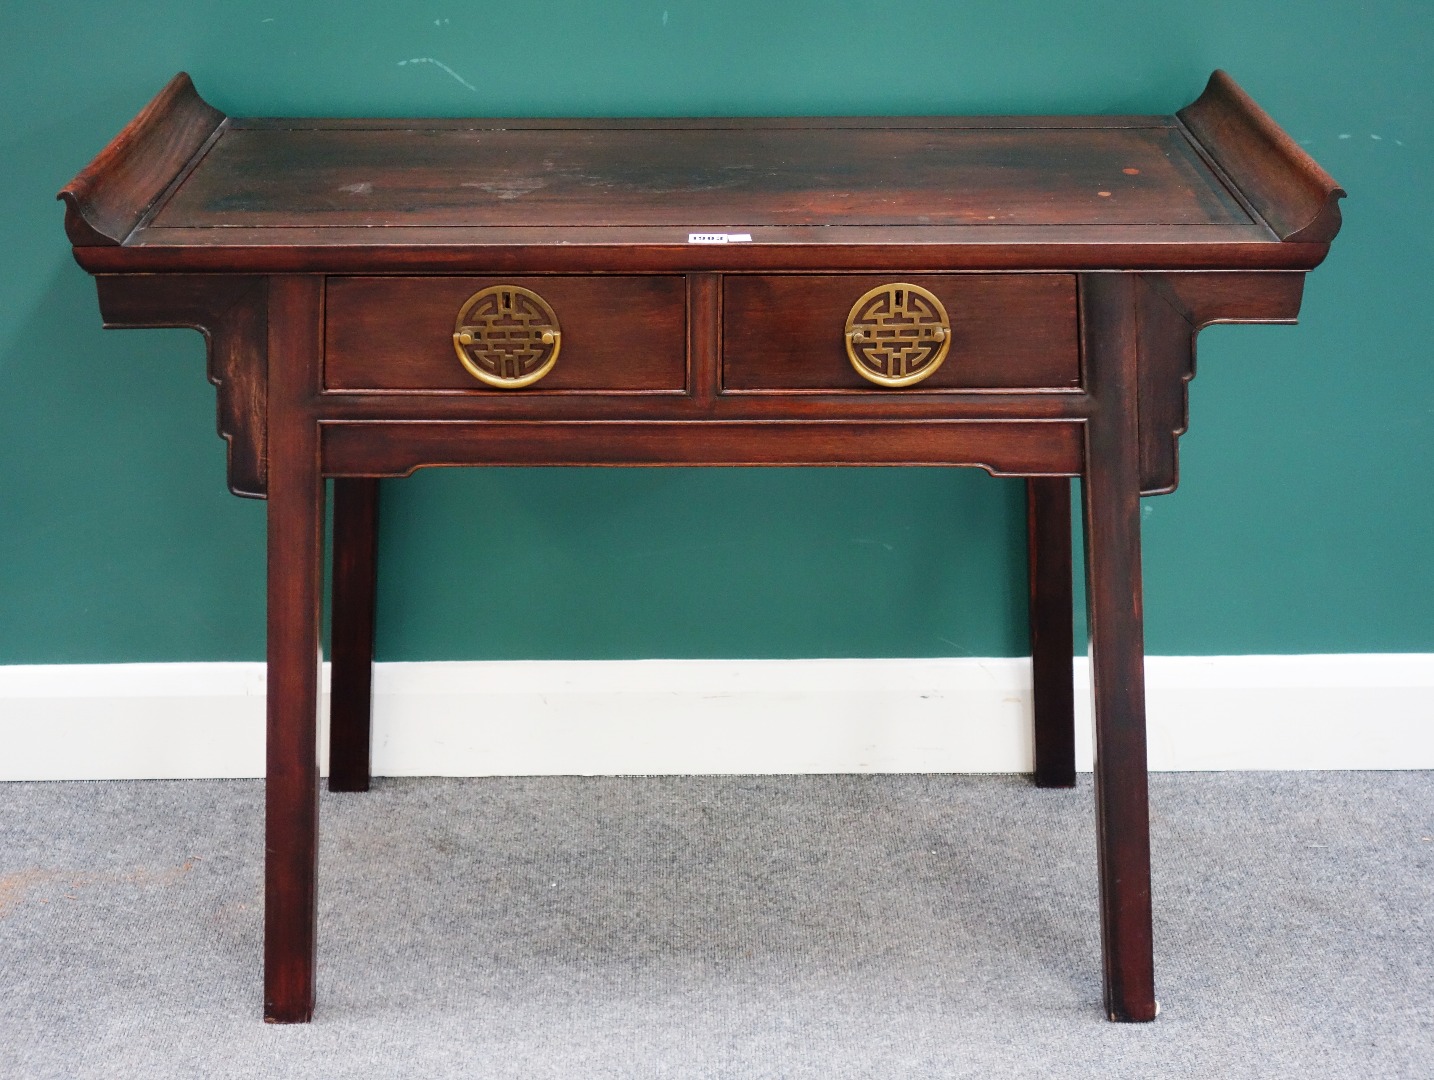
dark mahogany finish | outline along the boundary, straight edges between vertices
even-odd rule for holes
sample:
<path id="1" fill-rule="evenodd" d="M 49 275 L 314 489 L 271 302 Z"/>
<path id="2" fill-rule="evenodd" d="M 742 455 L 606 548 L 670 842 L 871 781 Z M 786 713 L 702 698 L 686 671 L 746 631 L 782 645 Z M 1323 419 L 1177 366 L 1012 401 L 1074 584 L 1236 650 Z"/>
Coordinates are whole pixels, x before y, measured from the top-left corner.
<path id="1" fill-rule="evenodd" d="M 1127 404 L 1136 399 L 1139 359 L 1139 334 L 1135 296 L 1142 284 L 1134 274 L 1088 275 L 1083 292 L 1082 318 L 1088 386 L 1095 408 L 1086 429 L 1086 465 L 1082 479 L 1093 709 L 1096 729 L 1094 763 L 1106 1008 L 1112 1020 L 1149 1020 L 1155 1017 L 1151 920 L 1143 650 L 1143 615 L 1140 561 L 1139 450 L 1136 413 Z"/>
<path id="2" fill-rule="evenodd" d="M 909 394 L 968 388 L 1073 388 L 1079 385 L 1079 351 L 1076 327 L 1076 279 L 1070 274 L 909 274 L 900 279 L 927 288 L 941 300 L 951 320 L 952 357 L 929 378 L 905 391 Z M 842 337 L 830 328 L 842 326 L 852 303 L 867 290 L 893 279 L 890 275 L 730 275 L 724 285 L 724 386 L 725 391 L 818 389 L 870 391 L 872 387 L 849 363 Z M 1027 317 L 1012 321 L 1007 312 L 1021 309 Z"/>
<path id="3" fill-rule="evenodd" d="M 325 478 L 335 480 L 332 789 L 358 791 L 369 786 L 378 478 L 438 465 L 953 465 L 1028 478 L 1036 779 L 1044 787 L 1073 784 L 1070 478 L 1081 476 L 1091 645 L 1106 1009 L 1113 1020 L 1154 1017 L 1138 498 L 1174 489 L 1197 331 L 1213 321 L 1288 322 L 1298 314 L 1304 273 L 1320 263 L 1338 229 L 1340 188 L 1222 72 L 1177 116 L 705 120 L 233 120 L 207 106 L 181 74 L 61 194 L 77 261 L 96 275 L 107 326 L 193 326 L 206 334 L 233 491 L 270 500 L 265 1018 L 304 1022 L 314 1009 L 318 765 L 315 754 Z M 842 330 L 849 306 L 869 287 L 894 281 L 917 282 L 943 299 L 951 319 L 951 355 L 930 380 L 896 390 L 866 384 L 845 360 Z M 562 355 L 545 379 L 520 391 L 486 386 L 461 367 L 452 343 L 458 309 L 475 291 L 501 282 L 540 292 L 562 326 Z M 688 233 L 749 233 L 749 242 L 690 244 Z"/>
<path id="4" fill-rule="evenodd" d="M 1074 787 L 1076 782 L 1074 720 L 1072 594 L 1072 545 L 1070 483 L 1066 478 L 1032 478 L 1027 481 L 1029 616 L 1033 675 L 1034 781 L 1040 787 Z"/>
<path id="5" fill-rule="evenodd" d="M 314 390 L 312 357 L 319 355 L 322 311 L 322 279 L 306 276 L 274 276 L 269 286 L 269 452 L 274 463 L 268 493 L 268 685 L 267 708 L 265 1017 L 276 1022 L 303 1022 L 312 1017 L 315 996 L 318 782 L 316 749 L 325 498 L 317 430 L 308 413 Z"/>
<path id="6" fill-rule="evenodd" d="M 330 755 L 329 790 L 357 792 L 369 790 L 370 782 L 373 641 L 375 622 L 379 485 L 376 479 L 351 477 L 334 480 L 334 502 L 331 637 L 332 671 L 330 702 Z"/>
<path id="7" fill-rule="evenodd" d="M 561 322 L 563 341 L 558 363 L 550 374 L 526 391 L 527 396 L 565 391 L 666 391 L 680 395 L 686 388 L 686 287 L 681 275 L 611 276 L 561 276 L 539 278 L 512 276 L 501 278 L 333 278 L 327 284 L 325 386 L 329 390 L 492 393 L 456 362 L 452 338 L 455 314 L 469 297 L 483 288 L 504 283 L 535 289 L 555 308 Z"/>
<path id="8" fill-rule="evenodd" d="M 228 476 L 230 490 L 236 495 L 263 499 L 267 488 L 267 376 L 268 280 L 261 276 L 217 275 L 101 275 L 96 278 L 100 304 L 106 327 L 191 327 L 205 334 L 208 345 L 208 378 L 218 389 L 218 431 L 228 444 Z"/>
<path id="9" fill-rule="evenodd" d="M 1097 128 L 1057 127 L 1032 140 L 1021 122 L 929 120 L 927 127 L 881 128 L 868 121 L 619 123 L 600 121 L 551 128 L 540 121 L 509 121 L 387 129 L 322 123 L 300 130 L 236 123 L 194 174 L 148 222 L 148 230 L 290 227 L 298 221 L 318 227 L 386 225 L 401 217 L 409 227 L 474 226 L 474 207 L 483 206 L 483 225 L 582 229 L 598 221 L 615 226 L 678 226 L 750 222 L 781 226 L 998 225 L 1003 226 L 1248 225 L 1252 219 L 1227 189 L 1211 182 L 1199 153 L 1168 118 L 1142 118 Z M 1069 165 L 1057 174 L 1048 167 L 1057 157 Z"/>

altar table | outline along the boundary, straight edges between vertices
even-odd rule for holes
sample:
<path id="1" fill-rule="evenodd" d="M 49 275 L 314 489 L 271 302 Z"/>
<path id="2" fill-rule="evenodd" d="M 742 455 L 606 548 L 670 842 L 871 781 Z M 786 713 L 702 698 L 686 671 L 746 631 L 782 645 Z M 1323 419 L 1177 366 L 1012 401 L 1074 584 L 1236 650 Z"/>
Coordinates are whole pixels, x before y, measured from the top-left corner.
<path id="1" fill-rule="evenodd" d="M 181 73 L 60 193 L 76 260 L 95 276 L 107 327 L 192 326 L 204 332 L 233 492 L 268 500 L 268 678 L 264 1014 L 269 1021 L 306 1022 L 314 1009 L 318 779 L 315 745 L 326 479 L 334 479 L 331 788 L 368 788 L 378 480 L 437 465 L 953 465 L 1027 478 L 1037 784 L 1073 785 L 1070 482 L 1081 478 L 1096 747 L 1095 788 L 1106 1011 L 1116 1021 L 1154 1018 L 1138 499 L 1174 490 L 1197 330 L 1212 322 L 1293 322 L 1306 273 L 1322 261 L 1340 226 L 1340 188 L 1226 74 L 1217 71 L 1198 100 L 1173 116 L 712 119 L 236 119 L 208 106 Z"/>

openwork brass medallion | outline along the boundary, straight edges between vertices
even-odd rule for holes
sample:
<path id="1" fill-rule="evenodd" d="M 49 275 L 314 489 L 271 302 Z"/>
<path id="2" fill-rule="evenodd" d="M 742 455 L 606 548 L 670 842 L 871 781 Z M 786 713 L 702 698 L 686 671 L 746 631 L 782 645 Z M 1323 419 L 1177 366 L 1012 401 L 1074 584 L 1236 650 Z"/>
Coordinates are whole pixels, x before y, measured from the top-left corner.
<path id="1" fill-rule="evenodd" d="M 925 288 L 907 283 L 889 283 L 870 290 L 858 299 L 848 314 L 845 333 L 847 355 L 857 372 L 871 382 L 888 387 L 904 387 L 920 382 L 936 371 L 945 359 L 950 347 L 950 323 L 946 310 L 938 298 Z"/>
<path id="2" fill-rule="evenodd" d="M 561 345 L 561 332 L 554 310 L 543 298 L 531 290 L 511 285 L 498 285 L 476 292 L 460 308 L 453 337 L 455 350 L 464 367 L 476 378 L 488 385 L 504 389 L 517 389 L 531 385 L 545 376 L 555 365 Z"/>

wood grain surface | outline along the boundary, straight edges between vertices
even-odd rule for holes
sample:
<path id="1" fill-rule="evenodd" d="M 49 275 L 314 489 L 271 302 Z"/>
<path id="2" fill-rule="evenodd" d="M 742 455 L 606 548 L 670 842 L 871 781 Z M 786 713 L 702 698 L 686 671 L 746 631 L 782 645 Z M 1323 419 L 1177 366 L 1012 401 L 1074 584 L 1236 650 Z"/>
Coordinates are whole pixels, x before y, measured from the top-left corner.
<path id="1" fill-rule="evenodd" d="M 858 374 L 847 357 L 844 330 L 849 309 L 867 290 L 894 280 L 926 287 L 942 301 L 951 323 L 951 349 L 942 366 L 924 381 L 898 392 L 908 394 L 955 388 L 1070 388 L 1080 383 L 1074 275 L 892 275 L 852 275 L 728 276 L 723 289 L 724 389 L 729 390 L 871 390 L 872 384 Z"/>
<path id="2" fill-rule="evenodd" d="M 1310 269 L 1322 260 L 1339 225 L 1338 199 L 1344 192 L 1225 74 L 1217 72 L 1203 96 L 1177 116 L 648 120 L 230 120 L 203 102 L 182 74 L 62 192 L 77 260 L 90 271 L 417 272 L 556 272 L 822 270 Z M 688 233 L 717 230 L 750 234 L 746 244 L 688 245 Z"/>
<path id="3" fill-rule="evenodd" d="M 682 277 L 673 275 L 634 276 L 461 278 L 443 277 L 331 278 L 327 284 L 325 386 L 342 390 L 400 390 L 532 395 L 565 390 L 682 391 L 686 383 L 686 286 Z M 497 390 L 480 383 L 459 363 L 452 340 L 456 317 L 468 298 L 478 291 L 499 284 L 517 285 L 537 292 L 551 305 L 561 325 L 562 343 L 557 364 L 541 381 L 520 391 Z"/>
<path id="4" fill-rule="evenodd" d="M 1253 219 L 1206 165 L 1179 127 L 1009 128 L 995 117 L 983 128 L 846 128 L 815 119 L 807 126 L 782 129 L 686 127 L 604 126 L 602 121 L 562 131 L 517 128 L 229 129 L 148 223 L 150 228 L 531 226 L 579 228 L 594 225 L 687 227 L 794 225 L 1091 225 L 1247 224 Z"/>
<path id="5" fill-rule="evenodd" d="M 118 246 L 127 240 L 145 213 L 160 200 L 165 191 L 203 157 L 202 152 L 223 129 L 226 117 L 200 98 L 187 74 L 179 73 L 86 168 L 56 196 L 66 203 L 65 227 L 72 244 L 79 246 Z"/>

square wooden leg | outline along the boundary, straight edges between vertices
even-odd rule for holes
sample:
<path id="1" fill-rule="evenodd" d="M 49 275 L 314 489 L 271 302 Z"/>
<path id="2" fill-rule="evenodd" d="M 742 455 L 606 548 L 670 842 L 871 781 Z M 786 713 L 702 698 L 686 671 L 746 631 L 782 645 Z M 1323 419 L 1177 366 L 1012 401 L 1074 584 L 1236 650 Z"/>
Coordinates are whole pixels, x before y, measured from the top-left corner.
<path id="1" fill-rule="evenodd" d="M 376 581 L 376 534 L 378 519 L 378 480 L 371 478 L 337 478 L 334 483 L 333 572 L 332 582 L 329 789 L 336 792 L 360 792 L 369 790 L 371 773 L 372 674 Z"/>
<path id="2" fill-rule="evenodd" d="M 305 1022 L 312 1018 L 315 996 L 315 971 L 318 801 L 317 724 L 324 501 L 316 421 L 310 414 L 306 374 L 313 367 L 301 350 L 318 349 L 319 279 L 280 276 L 271 280 L 269 302 L 269 406 L 267 730 L 264 989 L 265 1019 L 274 1022 Z"/>
<path id="3" fill-rule="evenodd" d="M 1070 481 L 1062 476 L 1027 479 L 1027 505 L 1030 635 L 1033 673 L 1034 781 L 1038 787 L 1070 788 L 1076 785 L 1073 680 L 1072 547 Z"/>
<path id="4" fill-rule="evenodd" d="M 1143 664 L 1139 448 L 1136 408 L 1138 349 L 1135 314 L 1136 284 L 1128 275 L 1093 274 L 1082 279 L 1082 308 L 1089 390 L 1096 408 L 1087 426 L 1085 472 L 1082 485 L 1095 742 L 1094 765 L 1106 1011 L 1111 1020 L 1148 1021 L 1155 1018 L 1148 795 Z"/>

